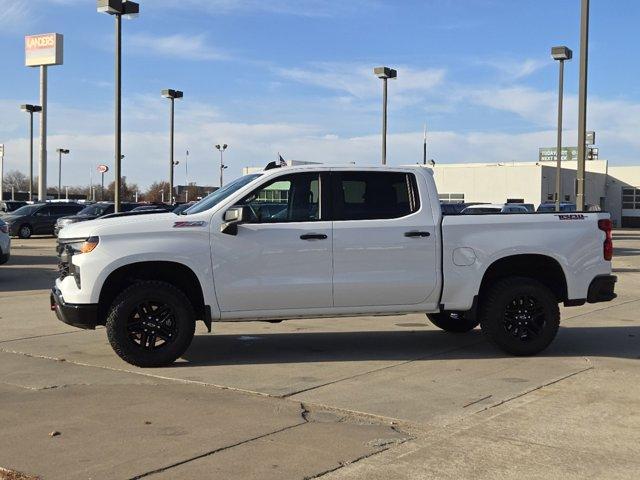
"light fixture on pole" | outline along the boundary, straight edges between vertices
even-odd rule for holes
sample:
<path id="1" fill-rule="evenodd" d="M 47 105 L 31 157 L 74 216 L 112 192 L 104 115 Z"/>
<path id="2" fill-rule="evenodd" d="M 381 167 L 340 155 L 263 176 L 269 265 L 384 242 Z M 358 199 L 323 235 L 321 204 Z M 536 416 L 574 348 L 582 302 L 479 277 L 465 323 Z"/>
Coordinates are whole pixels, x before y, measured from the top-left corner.
<path id="1" fill-rule="evenodd" d="M 115 126 L 115 164 L 114 209 L 115 213 L 120 212 L 121 198 L 120 200 L 121 186 L 121 51 L 121 41 L 122 37 L 121 32 L 121 20 L 123 16 L 127 18 L 133 18 L 139 14 L 139 4 L 130 0 L 97 0 L 97 12 L 109 14 L 115 16 Z"/>
<path id="2" fill-rule="evenodd" d="M 557 46 L 551 48 L 551 57 L 559 62 L 559 78 L 558 99 L 557 144 L 557 148 L 556 153 L 557 157 L 555 199 L 555 205 L 556 211 L 560 212 L 561 190 L 561 171 L 562 136 L 563 116 L 563 96 L 564 74 L 564 61 L 572 59 L 572 50 L 565 46 Z"/>
<path id="3" fill-rule="evenodd" d="M 220 144 L 214 146 L 220 153 L 220 188 L 222 188 L 223 184 L 223 172 L 227 167 L 228 166 L 224 165 L 223 159 L 223 155 L 224 151 L 228 148 L 228 144 L 218 145 Z"/>
<path id="4" fill-rule="evenodd" d="M 58 178 L 59 176 L 58 183 L 58 199 L 62 198 L 61 197 L 61 179 L 62 159 L 62 155 L 65 154 L 65 155 L 70 153 L 70 150 L 66 149 L 59 148 L 55 151 L 58 153 L 59 157 L 59 172 Z"/>
<path id="5" fill-rule="evenodd" d="M 578 153 L 576 179 L 576 206 L 578 211 L 584 211 L 585 203 L 585 165 L 587 145 L 586 146 L 587 84 L 588 62 L 588 42 L 589 20 L 589 0 L 581 0 L 580 46 L 579 83 L 578 128 Z"/>
<path id="6" fill-rule="evenodd" d="M 33 114 L 37 113 L 42 111 L 42 107 L 37 105 L 24 104 L 19 108 L 23 111 L 29 113 L 29 125 L 30 147 L 29 174 L 29 200 L 33 202 Z"/>
<path id="7" fill-rule="evenodd" d="M 390 79 L 397 78 L 397 71 L 388 67 L 376 67 L 374 70 L 374 74 L 379 78 L 383 80 L 383 107 L 382 130 L 382 165 L 386 165 L 386 154 L 387 120 L 387 80 Z"/>
<path id="8" fill-rule="evenodd" d="M 174 162 L 174 105 L 175 99 L 183 98 L 183 92 L 181 91 L 170 89 L 161 90 L 161 96 L 170 100 L 170 150 L 169 163 L 170 167 L 169 178 L 169 189 L 170 193 L 169 198 L 169 203 L 173 203 L 174 193 L 174 167 L 180 162 Z"/>

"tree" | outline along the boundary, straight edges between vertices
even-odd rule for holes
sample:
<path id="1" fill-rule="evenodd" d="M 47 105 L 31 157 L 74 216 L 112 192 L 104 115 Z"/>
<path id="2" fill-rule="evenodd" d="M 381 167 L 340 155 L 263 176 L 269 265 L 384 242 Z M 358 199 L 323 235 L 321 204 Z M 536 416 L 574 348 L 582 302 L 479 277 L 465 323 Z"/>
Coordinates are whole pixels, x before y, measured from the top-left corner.
<path id="1" fill-rule="evenodd" d="M 128 184 L 126 178 L 127 177 L 122 177 L 121 188 L 121 201 L 135 201 L 135 194 L 138 189 L 138 184 Z M 113 201 L 115 192 L 115 181 L 112 181 L 105 189 L 104 196 L 104 200 Z M 97 198 L 100 198 L 100 193 L 98 188 Z"/>
<path id="2" fill-rule="evenodd" d="M 164 194 L 164 200 L 169 202 L 169 183 L 165 181 L 161 181 L 152 183 L 145 194 L 145 200 L 151 202 L 161 202 L 163 199 L 163 192 Z"/>
<path id="3" fill-rule="evenodd" d="M 25 192 L 29 191 L 29 179 L 26 175 L 21 172 L 17 170 L 11 170 L 4 175 L 4 179 L 2 187 L 4 191 L 11 191 L 12 187 L 16 192 L 20 191 Z"/>

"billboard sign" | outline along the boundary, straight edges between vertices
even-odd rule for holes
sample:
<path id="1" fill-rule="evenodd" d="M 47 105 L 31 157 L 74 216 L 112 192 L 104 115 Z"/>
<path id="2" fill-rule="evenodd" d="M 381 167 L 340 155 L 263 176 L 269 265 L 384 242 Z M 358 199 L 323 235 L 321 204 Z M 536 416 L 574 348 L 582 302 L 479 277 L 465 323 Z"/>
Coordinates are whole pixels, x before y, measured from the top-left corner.
<path id="1" fill-rule="evenodd" d="M 557 157 L 557 147 L 550 147 L 548 148 L 539 148 L 539 162 L 555 162 Z M 563 147 L 561 150 L 561 161 L 577 161 L 578 155 L 578 147 Z"/>
<path id="2" fill-rule="evenodd" d="M 33 35 L 25 36 L 25 66 L 59 65 L 63 64 L 63 35 L 56 33 Z"/>
<path id="3" fill-rule="evenodd" d="M 108 166 L 103 164 L 99 165 L 98 164 L 97 171 L 102 174 L 103 174 L 108 172 L 109 170 Z"/>

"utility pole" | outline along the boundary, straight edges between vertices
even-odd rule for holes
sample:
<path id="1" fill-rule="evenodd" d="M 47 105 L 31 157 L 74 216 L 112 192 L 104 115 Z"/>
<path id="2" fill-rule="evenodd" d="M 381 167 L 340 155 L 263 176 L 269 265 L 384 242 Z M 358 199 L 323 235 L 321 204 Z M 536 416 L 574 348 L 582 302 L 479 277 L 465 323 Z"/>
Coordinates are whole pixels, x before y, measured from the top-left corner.
<path id="1" fill-rule="evenodd" d="M 587 88 L 588 58 L 589 10 L 589 0 L 581 0 L 580 47 L 579 84 L 578 137 L 578 153 L 576 183 L 576 206 L 578 211 L 584 211 L 585 205 L 585 178 L 586 156 L 586 140 Z"/>

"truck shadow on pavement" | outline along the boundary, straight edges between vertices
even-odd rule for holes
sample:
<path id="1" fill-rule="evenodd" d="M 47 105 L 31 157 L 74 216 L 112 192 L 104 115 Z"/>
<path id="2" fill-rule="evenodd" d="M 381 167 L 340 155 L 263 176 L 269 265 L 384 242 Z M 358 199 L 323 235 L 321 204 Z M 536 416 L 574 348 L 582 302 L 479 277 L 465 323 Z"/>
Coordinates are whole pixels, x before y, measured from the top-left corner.
<path id="1" fill-rule="evenodd" d="M 459 335 L 438 331 L 382 331 L 254 334 L 240 335 L 203 335 L 195 337 L 191 346 L 182 358 L 187 362 L 177 363 L 175 367 L 256 364 L 362 361 L 374 360 L 395 361 L 505 358 L 509 357 L 488 342 L 478 328 L 469 333 Z M 640 325 L 604 327 L 562 327 L 554 343 L 537 357 L 578 357 L 593 356 L 635 359 L 640 358 Z"/>

